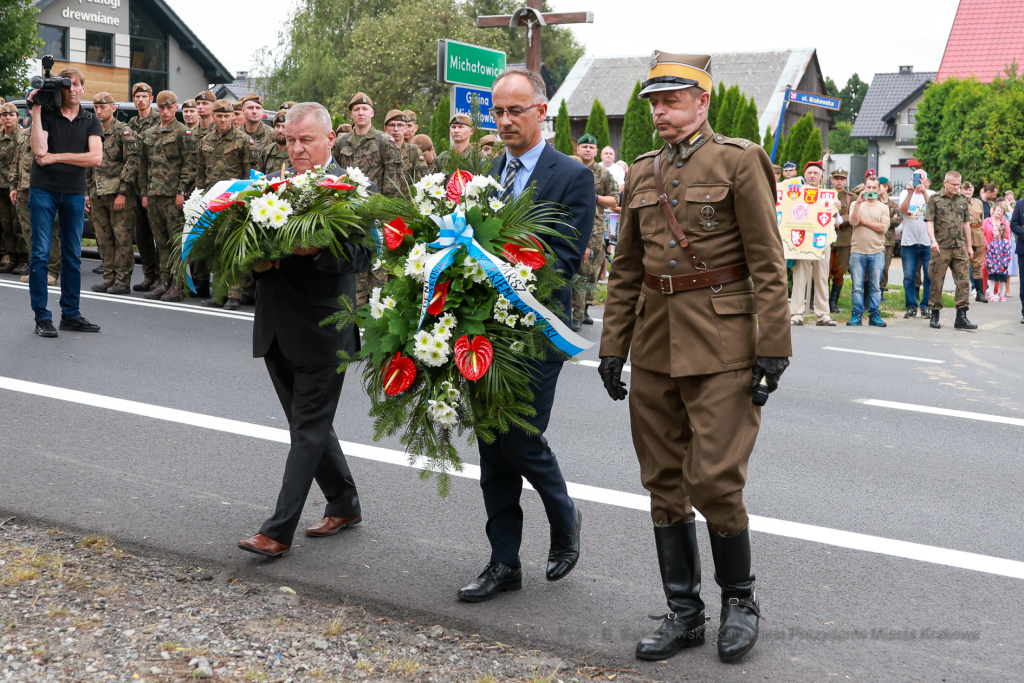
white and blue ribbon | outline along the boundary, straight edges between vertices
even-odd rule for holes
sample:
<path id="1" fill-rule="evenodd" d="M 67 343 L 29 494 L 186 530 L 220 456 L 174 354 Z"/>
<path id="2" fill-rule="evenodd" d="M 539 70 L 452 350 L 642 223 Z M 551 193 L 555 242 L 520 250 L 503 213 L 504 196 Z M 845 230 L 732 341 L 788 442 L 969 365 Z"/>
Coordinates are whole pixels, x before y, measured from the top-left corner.
<path id="1" fill-rule="evenodd" d="M 570 356 L 574 356 L 591 347 L 593 343 L 572 332 L 567 325 L 540 303 L 527 288 L 527 282 L 516 273 L 514 265 L 505 262 L 488 252 L 475 240 L 473 228 L 469 225 L 461 211 L 442 217 L 430 216 L 440 229 L 439 239 L 428 246 L 441 250 L 431 255 L 426 264 L 427 277 L 424 285 L 420 319 L 417 329 L 421 328 L 439 279 L 444 271 L 451 266 L 462 247 L 481 264 L 494 288 L 522 314 L 533 313 L 537 320 L 536 324 L 544 333 L 556 348 Z"/>

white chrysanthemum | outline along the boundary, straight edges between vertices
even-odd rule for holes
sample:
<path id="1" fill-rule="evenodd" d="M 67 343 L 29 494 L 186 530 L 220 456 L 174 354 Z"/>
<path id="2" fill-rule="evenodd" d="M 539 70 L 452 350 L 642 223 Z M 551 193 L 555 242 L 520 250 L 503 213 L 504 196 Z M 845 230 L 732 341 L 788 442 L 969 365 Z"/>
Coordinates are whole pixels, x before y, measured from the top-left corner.
<path id="1" fill-rule="evenodd" d="M 429 365 L 430 353 L 430 349 L 426 347 L 420 348 L 418 347 L 414 349 L 413 354 L 414 358 L 422 363 Z"/>
<path id="2" fill-rule="evenodd" d="M 435 350 L 446 356 L 450 353 L 450 347 L 447 341 L 437 336 L 431 336 L 430 347 Z"/>
<path id="3" fill-rule="evenodd" d="M 395 299 L 390 296 L 386 296 L 383 300 L 382 299 L 380 304 L 383 309 L 393 309 L 396 307 L 396 303 Z"/>
<path id="4" fill-rule="evenodd" d="M 504 203 L 498 199 L 493 197 L 489 199 L 488 204 L 491 210 L 496 212 L 504 207 Z"/>
<path id="5" fill-rule="evenodd" d="M 417 208 L 421 215 L 425 217 L 433 214 L 434 207 L 430 202 L 423 199 L 417 198 Z"/>
<path id="6" fill-rule="evenodd" d="M 510 306 L 511 302 L 500 294 L 495 303 L 495 308 L 507 310 Z"/>
<path id="7" fill-rule="evenodd" d="M 451 427 L 457 425 L 457 414 L 454 408 L 443 401 L 428 400 L 428 413 L 432 421 L 436 424 L 443 427 Z"/>
<path id="8" fill-rule="evenodd" d="M 427 251 L 425 243 L 420 242 L 415 244 L 409 253 L 409 259 L 414 260 L 418 260 L 423 259 L 427 255 Z"/>
<path id="9" fill-rule="evenodd" d="M 369 298 L 370 303 L 378 303 L 379 305 L 382 291 L 382 287 L 375 287 L 371 289 L 371 294 Z"/>
<path id="10" fill-rule="evenodd" d="M 448 361 L 448 354 L 444 353 L 439 349 L 431 347 L 422 351 L 422 362 L 431 367 L 439 367 Z"/>
<path id="11" fill-rule="evenodd" d="M 453 326 L 446 323 L 446 322 L 443 318 L 433 326 L 432 333 L 434 337 L 446 341 L 453 335 Z"/>
<path id="12" fill-rule="evenodd" d="M 452 405 L 457 405 L 461 400 L 461 395 L 450 381 L 445 381 L 440 384 L 441 393 L 447 398 L 447 402 Z"/>
<path id="13" fill-rule="evenodd" d="M 284 226 L 288 218 L 288 214 L 280 210 L 272 212 L 269 222 L 270 226 L 276 229 L 279 229 Z"/>
<path id="14" fill-rule="evenodd" d="M 522 316 L 521 322 L 524 326 L 529 327 L 533 326 L 536 322 L 536 317 L 535 313 L 531 312 Z"/>
<path id="15" fill-rule="evenodd" d="M 437 186 L 431 186 L 427 191 L 427 196 L 437 199 L 443 199 L 446 195 L 444 188 Z"/>
<path id="16" fill-rule="evenodd" d="M 374 262 L 373 268 L 374 270 L 378 270 L 382 268 L 383 268 L 384 264 L 383 260 L 379 258 Z"/>
<path id="17" fill-rule="evenodd" d="M 263 201 L 267 207 L 273 210 L 278 209 L 279 203 L 283 201 L 279 198 L 272 195 L 267 195 L 262 197 Z"/>
<path id="18" fill-rule="evenodd" d="M 431 345 L 432 339 L 431 334 L 424 330 L 420 330 L 414 337 L 415 346 L 416 350 L 421 348 L 426 349 Z"/>
<path id="19" fill-rule="evenodd" d="M 202 200 L 205 193 L 202 189 L 197 188 L 192 191 L 190 196 L 186 201 L 183 207 L 183 211 L 187 222 L 194 223 L 204 212 L 206 207 Z"/>
<path id="20" fill-rule="evenodd" d="M 310 180 L 308 173 L 302 173 L 288 180 L 290 185 L 297 189 L 301 189 L 305 187 L 309 184 Z"/>
<path id="21" fill-rule="evenodd" d="M 518 321 L 518 317 L 514 315 L 508 315 L 505 320 L 504 323 L 510 327 L 514 327 L 517 321 Z"/>
<path id="22" fill-rule="evenodd" d="M 489 279 L 486 271 L 482 265 L 478 264 L 470 276 L 474 282 L 478 283 L 489 282 Z"/>
<path id="23" fill-rule="evenodd" d="M 498 309 L 494 311 L 494 319 L 498 322 L 505 322 L 508 316 L 508 312 L 502 309 Z"/>
<path id="24" fill-rule="evenodd" d="M 453 314 L 449 311 L 440 318 L 439 323 L 445 324 L 449 327 L 453 328 L 457 325 L 457 320 Z"/>
<path id="25" fill-rule="evenodd" d="M 517 353 L 524 351 L 524 343 L 520 341 L 510 343 L 510 350 Z"/>
<path id="26" fill-rule="evenodd" d="M 369 179 L 359 167 L 350 167 L 346 169 L 346 180 L 350 181 L 353 184 L 365 186 L 369 183 Z"/>
<path id="27" fill-rule="evenodd" d="M 524 264 L 520 263 L 514 266 L 514 271 L 518 277 L 527 282 L 535 280 L 535 276 L 532 268 Z"/>
<path id="28" fill-rule="evenodd" d="M 274 212 L 266 203 L 262 196 L 251 201 L 250 206 L 250 214 L 254 222 L 261 225 L 265 225 L 269 223 Z"/>
<path id="29" fill-rule="evenodd" d="M 422 259 L 415 259 L 411 258 L 406 261 L 404 272 L 404 274 L 413 278 L 421 282 L 425 281 L 426 273 L 426 261 Z"/>
<path id="30" fill-rule="evenodd" d="M 527 291 L 533 293 L 536 289 L 536 285 L 534 284 L 528 284 L 526 288 L 527 288 Z"/>

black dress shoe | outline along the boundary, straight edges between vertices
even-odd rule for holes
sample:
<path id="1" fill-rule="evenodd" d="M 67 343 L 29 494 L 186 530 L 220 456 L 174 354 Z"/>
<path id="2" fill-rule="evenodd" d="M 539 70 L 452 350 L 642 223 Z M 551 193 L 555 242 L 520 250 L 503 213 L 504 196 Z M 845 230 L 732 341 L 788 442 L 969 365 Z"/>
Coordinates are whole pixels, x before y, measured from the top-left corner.
<path id="1" fill-rule="evenodd" d="M 520 590 L 522 586 L 521 569 L 497 562 L 490 562 L 478 578 L 458 592 L 458 599 L 467 602 L 483 602 L 491 599 L 500 592 Z"/>
<path id="2" fill-rule="evenodd" d="M 578 561 L 580 552 L 580 536 L 582 521 L 582 514 L 578 507 L 574 505 L 574 523 L 569 533 L 557 533 L 552 530 L 551 535 L 551 543 L 546 574 L 547 581 L 556 581 L 563 578 L 572 571 Z"/>
<path id="3" fill-rule="evenodd" d="M 67 319 L 62 315 L 59 326 L 59 330 L 82 332 L 100 332 L 100 326 L 93 324 L 83 317 L 71 320 Z"/>
<path id="4" fill-rule="evenodd" d="M 56 338 L 58 335 L 57 331 L 54 327 L 51 320 L 44 320 L 36 323 L 35 328 L 35 334 L 41 337 L 48 338 Z"/>

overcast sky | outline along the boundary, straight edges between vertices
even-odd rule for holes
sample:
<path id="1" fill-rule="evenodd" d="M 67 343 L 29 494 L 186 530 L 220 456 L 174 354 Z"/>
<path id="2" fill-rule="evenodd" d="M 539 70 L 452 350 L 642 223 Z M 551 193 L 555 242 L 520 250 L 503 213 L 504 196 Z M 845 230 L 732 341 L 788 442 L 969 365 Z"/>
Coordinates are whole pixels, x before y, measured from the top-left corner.
<path id="1" fill-rule="evenodd" d="M 937 71 L 959 0 L 932 0 L 926 3 L 884 2 L 858 6 L 854 3 L 785 3 L 760 0 L 718 0 L 702 4 L 664 0 L 550 0 L 556 11 L 593 11 L 596 21 L 573 29 L 590 56 L 608 56 L 650 54 L 653 49 L 699 54 L 815 47 L 825 76 L 831 76 L 841 87 L 854 71 L 869 83 L 874 72 L 896 72 L 898 65 L 912 65 L 916 71 Z M 295 0 L 230 0 L 222 3 L 208 0 L 167 0 L 171 6 L 232 72 L 252 68 L 251 54 L 258 48 L 276 44 L 278 29 L 288 17 Z"/>

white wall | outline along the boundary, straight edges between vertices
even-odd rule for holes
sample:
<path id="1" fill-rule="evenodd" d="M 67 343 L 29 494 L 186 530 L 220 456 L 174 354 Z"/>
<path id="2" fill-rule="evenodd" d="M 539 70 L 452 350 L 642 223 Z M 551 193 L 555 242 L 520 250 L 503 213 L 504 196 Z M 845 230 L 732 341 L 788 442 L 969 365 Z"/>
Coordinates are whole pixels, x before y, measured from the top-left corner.
<path id="1" fill-rule="evenodd" d="M 192 98 L 204 90 L 208 89 L 208 83 L 202 69 L 192 58 L 189 54 L 181 49 L 174 37 L 169 35 L 168 40 L 169 62 L 170 68 L 168 76 L 168 87 L 178 95 L 179 101 Z"/>

